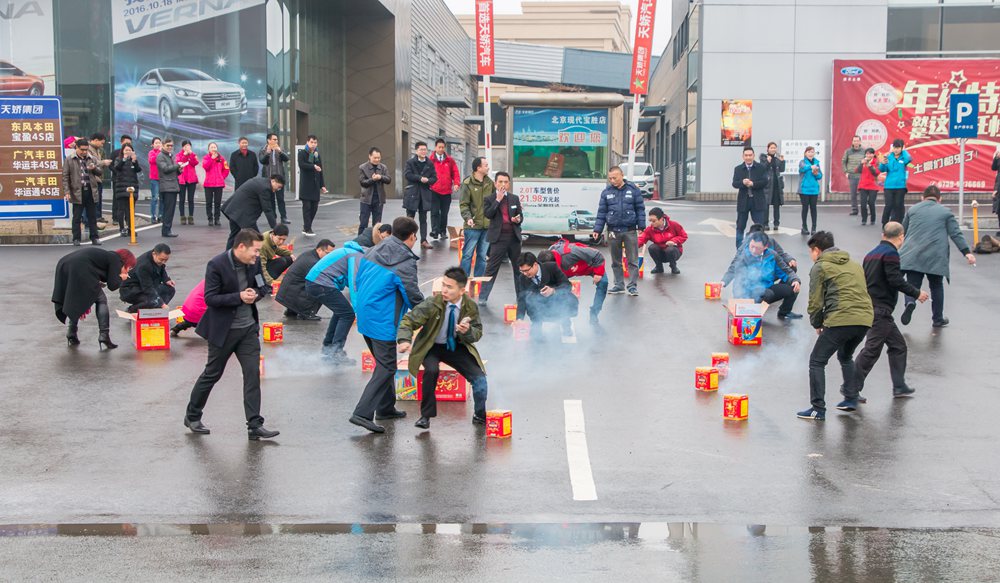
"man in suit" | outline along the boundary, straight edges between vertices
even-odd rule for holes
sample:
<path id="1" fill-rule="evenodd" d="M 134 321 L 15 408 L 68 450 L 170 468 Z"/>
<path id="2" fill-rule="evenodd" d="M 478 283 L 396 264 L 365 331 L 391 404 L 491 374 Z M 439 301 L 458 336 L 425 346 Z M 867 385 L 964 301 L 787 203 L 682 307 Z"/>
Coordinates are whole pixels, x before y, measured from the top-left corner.
<path id="1" fill-rule="evenodd" d="M 508 258 L 512 268 L 516 296 L 519 289 L 519 279 L 516 261 L 521 252 L 521 236 L 523 217 L 523 209 L 517 195 L 510 192 L 511 180 L 509 173 L 501 171 L 495 175 L 495 195 L 484 198 L 484 215 L 490 222 L 486 237 L 489 244 L 488 261 L 484 275 L 492 279 L 484 283 L 480 293 L 479 304 L 485 306 L 505 257 Z"/>
<path id="2" fill-rule="evenodd" d="M 140 309 L 166 308 L 176 293 L 175 285 L 167 273 L 166 265 L 170 257 L 171 251 L 170 247 L 163 243 L 158 243 L 152 250 L 142 254 L 138 257 L 136 266 L 130 271 L 129 277 L 122 285 L 120 289 L 120 295 L 123 302 L 130 304 L 128 311 L 135 314 Z"/>
<path id="3" fill-rule="evenodd" d="M 415 143 L 414 155 L 404 165 L 404 176 L 406 183 L 403 195 L 403 207 L 406 211 L 407 217 L 413 218 L 419 215 L 420 237 L 421 249 L 430 249 L 431 246 L 427 240 L 427 215 L 430 210 L 435 195 L 430 187 L 438 181 L 434 165 L 427 155 L 427 144 L 421 140 Z"/>
<path id="4" fill-rule="evenodd" d="M 303 235 L 310 237 L 316 236 L 311 227 L 318 210 L 320 195 L 327 192 L 324 181 L 322 164 L 318 150 L 318 138 L 314 135 L 308 135 L 305 148 L 299 152 L 297 161 L 300 170 L 299 183 L 299 198 L 302 203 L 303 221 Z"/>
<path id="5" fill-rule="evenodd" d="M 244 406 L 250 440 L 276 437 L 280 432 L 264 429 L 261 415 L 259 320 L 256 304 L 269 292 L 264 280 L 259 259 L 263 236 L 252 229 L 243 229 L 235 236 L 233 248 L 215 257 L 208 263 L 205 278 L 205 301 L 207 308 L 195 331 L 209 342 L 206 368 L 194 385 L 187 408 L 184 424 L 194 433 L 209 435 L 210 431 L 200 420 L 212 389 L 221 377 L 229 358 L 235 354 L 241 366 L 243 377 Z"/>
<path id="6" fill-rule="evenodd" d="M 238 188 L 228 200 L 222 205 L 222 212 L 230 221 L 230 232 L 227 242 L 226 250 L 232 248 L 236 235 L 243 229 L 248 229 L 258 230 L 257 222 L 261 214 L 265 215 L 268 223 L 272 229 L 277 225 L 277 219 L 271 203 L 272 194 L 284 187 L 284 178 L 275 174 L 269 178 L 259 177 L 250 179 Z"/>
<path id="7" fill-rule="evenodd" d="M 556 263 L 552 262 L 540 263 L 532 252 L 524 252 L 517 259 L 520 281 L 520 288 L 517 305 L 517 319 L 521 321 L 526 313 L 532 322 L 532 338 L 541 339 L 541 324 L 546 321 L 557 322 L 562 326 L 562 343 L 576 343 L 576 338 L 570 318 L 576 315 L 578 310 L 578 300 L 572 292 L 569 280 Z"/>
<path id="8" fill-rule="evenodd" d="M 321 239 L 313 250 L 302 255 L 289 267 L 282 279 L 282 283 L 274 299 L 286 308 L 284 315 L 288 317 L 296 317 L 303 320 L 319 320 L 317 313 L 321 305 L 320 301 L 306 292 L 306 276 L 310 271 L 321 259 L 334 250 L 335 244 L 328 239 Z"/>
<path id="9" fill-rule="evenodd" d="M 736 234 L 736 245 L 737 249 L 741 248 L 749 216 L 755 224 L 763 224 L 767 222 L 768 207 L 769 202 L 767 196 L 768 176 L 769 168 L 763 164 L 755 162 L 755 153 L 752 147 L 748 145 L 743 148 L 743 163 L 735 167 L 732 183 L 733 188 L 738 189 Z"/>
<path id="10" fill-rule="evenodd" d="M 359 236 L 368 227 L 369 218 L 373 226 L 382 221 L 382 211 L 386 200 L 385 185 L 392 183 L 387 167 L 381 163 L 381 151 L 375 147 L 369 149 L 369 158 L 367 162 L 359 166 L 359 177 L 362 190 L 360 200 L 360 211 L 358 232 Z"/>

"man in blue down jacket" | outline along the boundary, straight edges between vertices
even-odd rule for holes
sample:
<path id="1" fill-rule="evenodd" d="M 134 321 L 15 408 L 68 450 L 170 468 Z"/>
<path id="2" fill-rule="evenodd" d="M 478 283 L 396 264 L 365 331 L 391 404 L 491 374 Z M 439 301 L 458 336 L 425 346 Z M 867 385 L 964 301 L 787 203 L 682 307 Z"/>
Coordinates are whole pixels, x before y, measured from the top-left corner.
<path id="1" fill-rule="evenodd" d="M 800 281 L 797 275 L 774 250 L 766 246 L 766 235 L 761 232 L 752 232 L 747 238 L 747 244 L 739 249 L 735 258 L 723 278 L 724 286 L 733 283 L 733 298 L 749 298 L 758 303 L 763 302 L 770 304 L 783 300 L 778 312 L 778 319 L 801 319 L 801 315 L 791 311 L 800 290 Z"/>
<path id="2" fill-rule="evenodd" d="M 597 240 L 607 225 L 612 267 L 615 281 L 608 294 L 621 294 L 626 291 L 622 265 L 622 247 L 628 260 L 629 278 L 627 289 L 629 296 L 638 296 L 637 285 L 639 267 L 638 232 L 644 230 L 646 217 L 643 198 L 639 189 L 633 184 L 625 181 L 621 167 L 613 166 L 608 173 L 609 184 L 601 194 L 599 205 L 592 238 Z"/>

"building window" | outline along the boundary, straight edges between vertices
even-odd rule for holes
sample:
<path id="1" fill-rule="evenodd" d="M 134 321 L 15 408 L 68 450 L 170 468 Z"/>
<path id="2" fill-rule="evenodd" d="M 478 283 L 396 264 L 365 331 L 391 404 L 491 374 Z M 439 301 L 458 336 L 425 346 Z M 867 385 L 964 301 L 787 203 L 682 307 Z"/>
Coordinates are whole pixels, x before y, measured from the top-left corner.
<path id="1" fill-rule="evenodd" d="M 673 45 L 673 65 L 676 66 L 686 52 L 688 47 L 689 34 L 689 21 L 686 16 L 685 19 L 681 24 L 675 34 Z"/>
<path id="2" fill-rule="evenodd" d="M 887 52 L 937 52 L 941 50 L 941 7 L 919 7 L 895 8 L 889 7 L 888 12 L 887 43 Z"/>
<path id="3" fill-rule="evenodd" d="M 1000 6 L 944 6 L 943 11 L 941 50 L 948 51 L 995 51 L 1000 50 Z"/>

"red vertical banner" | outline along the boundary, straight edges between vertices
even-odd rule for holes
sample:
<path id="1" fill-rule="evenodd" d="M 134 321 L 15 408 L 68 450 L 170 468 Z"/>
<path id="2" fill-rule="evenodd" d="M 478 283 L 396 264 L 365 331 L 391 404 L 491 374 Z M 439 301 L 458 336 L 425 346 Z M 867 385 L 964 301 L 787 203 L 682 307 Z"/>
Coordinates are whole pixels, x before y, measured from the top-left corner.
<path id="1" fill-rule="evenodd" d="M 650 67 L 656 0 L 639 0 L 633 49 L 633 58 L 630 90 L 633 95 L 645 95 L 648 91 L 649 67 Z"/>
<path id="2" fill-rule="evenodd" d="M 493 0 L 476 0 L 476 8 L 477 52 L 477 74 L 482 75 L 494 75 L 494 38 L 493 15 Z"/>

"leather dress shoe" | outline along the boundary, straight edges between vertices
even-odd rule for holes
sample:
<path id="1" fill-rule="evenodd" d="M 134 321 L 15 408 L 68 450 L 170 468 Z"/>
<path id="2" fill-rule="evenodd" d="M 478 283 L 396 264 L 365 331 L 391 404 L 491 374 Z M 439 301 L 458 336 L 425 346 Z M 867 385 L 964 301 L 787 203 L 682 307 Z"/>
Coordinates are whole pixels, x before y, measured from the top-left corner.
<path id="1" fill-rule="evenodd" d="M 210 434 L 210 429 L 203 424 L 200 420 L 196 421 L 190 421 L 185 418 L 184 423 L 185 427 L 189 428 L 193 433 L 200 434 Z"/>
<path id="2" fill-rule="evenodd" d="M 275 437 L 279 435 L 280 431 L 272 431 L 268 430 L 262 426 L 256 427 L 248 428 L 248 439 L 251 440 L 267 439 Z"/>
<path id="3" fill-rule="evenodd" d="M 162 235 L 162 236 L 168 238 L 176 238 L 180 235 L 173 233 L 167 233 Z"/>
<path id="4" fill-rule="evenodd" d="M 430 419 L 427 417 L 420 417 L 420 419 L 415 423 L 415 427 L 423 429 L 429 429 L 430 425 Z"/>
<path id="5" fill-rule="evenodd" d="M 406 412 L 395 409 L 390 412 L 382 414 L 376 413 L 375 418 L 377 420 L 383 420 L 403 418 L 407 416 Z"/>
<path id="6" fill-rule="evenodd" d="M 385 433 L 385 427 L 376 424 L 372 421 L 357 415 L 353 415 L 349 420 L 350 423 L 366 429 L 374 433 Z"/>
<path id="7" fill-rule="evenodd" d="M 297 319 L 301 320 L 312 321 L 318 321 L 322 318 L 315 314 L 301 314 L 301 313 L 297 315 Z"/>
<path id="8" fill-rule="evenodd" d="M 486 423 L 486 419 L 482 417 L 474 416 L 473 415 L 472 422 L 473 424 L 480 425 L 485 425 Z"/>

